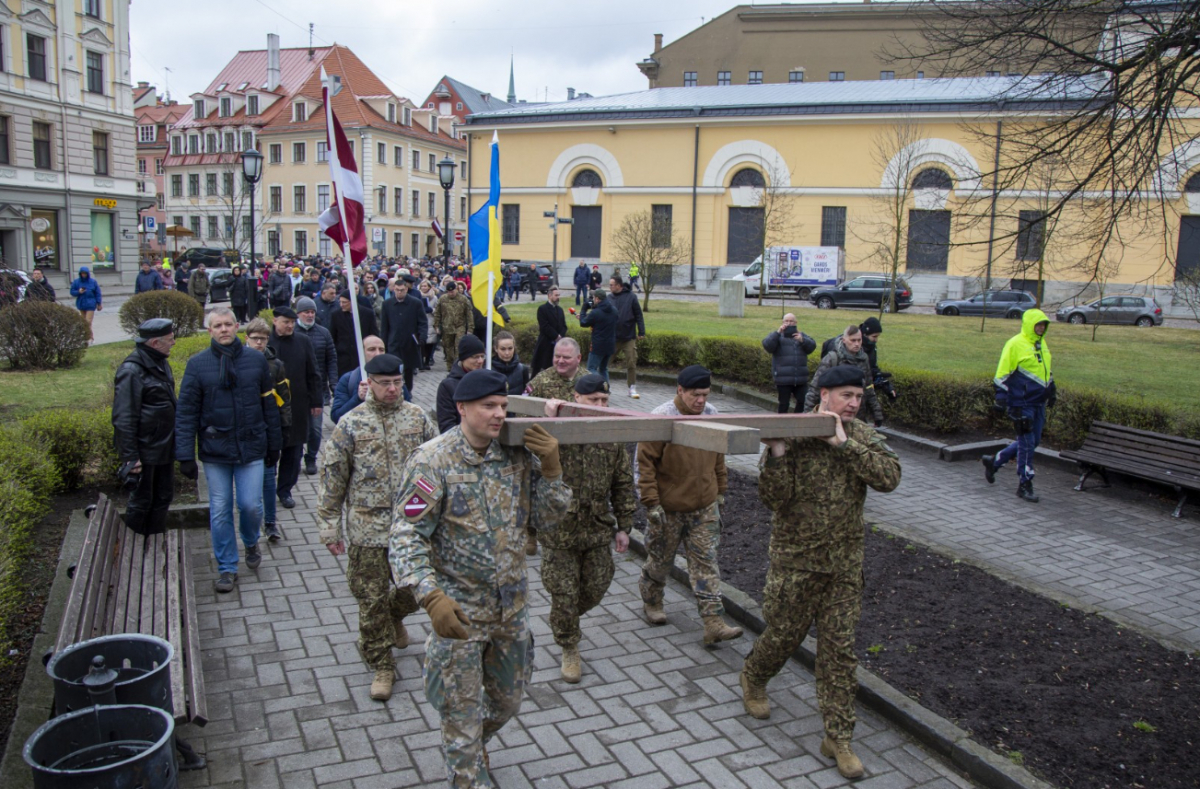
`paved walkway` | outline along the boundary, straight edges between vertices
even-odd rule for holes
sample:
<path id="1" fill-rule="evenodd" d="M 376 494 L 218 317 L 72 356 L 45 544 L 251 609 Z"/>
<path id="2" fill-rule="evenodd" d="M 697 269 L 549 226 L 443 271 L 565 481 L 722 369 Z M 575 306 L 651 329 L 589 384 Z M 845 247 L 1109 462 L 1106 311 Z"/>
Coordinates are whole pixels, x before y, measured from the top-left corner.
<path id="1" fill-rule="evenodd" d="M 315 478 L 303 477 L 295 492 L 296 510 L 279 509 L 287 540 L 267 547 L 260 570 L 242 572 L 236 592 L 218 597 L 211 589 L 216 575 L 209 545 L 202 531 L 188 535 L 197 566 L 196 585 L 211 722 L 203 729 L 188 726 L 181 732 L 209 757 L 207 770 L 181 774 L 181 787 L 391 789 L 446 786 L 436 717 L 425 699 L 420 675 L 428 618 L 421 612 L 408 620 L 413 645 L 398 654 L 399 681 L 387 705 L 368 699 L 371 676 L 356 653 L 357 607 L 347 588 L 343 563 L 318 543 L 314 519 Z M 780 787 L 813 789 L 849 785 L 819 753 L 821 726 L 812 676 L 793 663 L 770 686 L 775 712 L 768 722 L 744 715 L 736 676 L 752 641 L 747 637 L 713 650 L 703 647 L 693 597 L 672 580 L 665 596 L 670 624 L 653 629 L 642 622 L 637 584 L 641 564 L 629 554 L 618 559 L 616 577 L 603 606 L 583 620 L 584 681 L 572 687 L 558 679 L 559 650 L 553 645 L 546 622 L 549 607 L 535 558 L 530 569 L 532 626 L 538 645 L 534 677 L 520 714 L 502 732 L 489 752 L 496 777 L 503 789 L 572 787 Z M 872 713 L 860 710 L 855 743 L 871 777 L 853 784 L 864 789 L 950 789 L 972 785 Z M 420 404 L 431 404 L 439 375 L 420 375 L 415 396 Z M 667 389 L 649 386 L 639 407 L 650 408 Z"/>

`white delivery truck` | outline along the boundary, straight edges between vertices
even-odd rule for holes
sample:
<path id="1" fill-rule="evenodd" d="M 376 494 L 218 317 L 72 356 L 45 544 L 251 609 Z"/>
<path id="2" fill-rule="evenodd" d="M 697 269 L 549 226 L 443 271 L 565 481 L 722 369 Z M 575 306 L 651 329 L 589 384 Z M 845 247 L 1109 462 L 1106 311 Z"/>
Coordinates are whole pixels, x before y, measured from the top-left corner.
<path id="1" fill-rule="evenodd" d="M 797 295 L 800 299 L 807 299 L 812 291 L 819 288 L 837 286 L 844 278 L 844 251 L 839 247 L 774 246 L 767 249 L 767 276 L 765 294 L 776 293 L 788 293 Z M 743 281 L 748 296 L 757 296 L 762 280 L 762 257 L 760 256 L 744 272 L 732 279 Z"/>

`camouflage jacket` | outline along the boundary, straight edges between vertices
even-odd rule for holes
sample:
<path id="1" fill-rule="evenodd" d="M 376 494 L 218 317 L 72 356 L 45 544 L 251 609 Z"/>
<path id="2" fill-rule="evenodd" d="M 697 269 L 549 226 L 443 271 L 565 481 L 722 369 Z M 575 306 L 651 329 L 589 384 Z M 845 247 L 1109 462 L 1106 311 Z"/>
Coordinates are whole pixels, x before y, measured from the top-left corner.
<path id="1" fill-rule="evenodd" d="M 574 385 L 579 378 L 587 374 L 587 370 L 581 365 L 571 378 L 564 378 L 552 367 L 542 371 L 532 379 L 529 385 L 529 396 L 550 399 L 558 399 L 570 402 L 574 400 Z"/>
<path id="2" fill-rule="evenodd" d="M 571 503 L 572 492 L 563 480 L 542 478 L 539 461 L 524 447 L 506 447 L 494 440 L 482 456 L 471 447 L 459 426 L 418 448 L 405 466 L 390 542 L 390 559 L 398 585 L 412 588 L 418 601 L 439 588 L 459 603 L 472 622 L 492 623 L 509 622 L 524 612 L 528 588 L 525 549 L 527 527 L 532 526 L 545 534 L 557 529 Z"/>
<path id="3" fill-rule="evenodd" d="M 433 324 L 436 330 L 442 333 L 466 335 L 472 332 L 474 325 L 474 318 L 471 301 L 465 296 L 457 292 L 440 297 L 434 310 L 433 319 Z"/>
<path id="4" fill-rule="evenodd" d="M 901 480 L 900 459 L 886 444 L 882 435 L 861 421 L 854 420 L 846 426 L 847 441 L 836 448 L 817 438 L 789 439 L 784 457 L 774 459 L 767 448 L 760 459 L 759 496 L 774 515 L 769 554 L 772 565 L 821 572 L 831 572 L 860 567 L 863 561 L 864 531 L 863 513 L 867 486 L 884 493 L 894 490 Z"/>
<path id="5" fill-rule="evenodd" d="M 383 405 L 369 392 L 367 401 L 343 416 L 323 448 L 318 494 L 317 523 L 323 532 L 339 529 L 343 509 L 347 514 L 347 537 L 350 545 L 367 547 L 387 547 L 393 519 L 393 509 L 405 462 L 419 445 L 436 437 L 439 432 L 430 417 L 419 407 L 402 401 L 394 406 Z"/>
<path id="6" fill-rule="evenodd" d="M 563 480 L 572 490 L 572 499 L 567 515 L 557 530 L 539 535 L 539 539 L 547 548 L 577 550 L 601 546 L 611 542 L 615 528 L 627 533 L 631 530 L 636 506 L 631 458 L 622 443 L 561 446 L 560 455 L 563 468 Z"/>
<path id="7" fill-rule="evenodd" d="M 863 407 L 859 414 L 859 420 L 870 421 L 867 416 L 876 421 L 883 421 L 883 411 L 876 395 L 873 373 L 868 355 L 862 350 L 855 354 L 850 353 L 845 347 L 841 339 L 837 337 L 833 350 L 822 358 L 815 373 L 811 377 L 804 405 L 806 411 L 813 411 L 819 407 L 820 395 L 819 378 L 825 371 L 839 365 L 853 365 L 863 371 L 865 382 Z"/>

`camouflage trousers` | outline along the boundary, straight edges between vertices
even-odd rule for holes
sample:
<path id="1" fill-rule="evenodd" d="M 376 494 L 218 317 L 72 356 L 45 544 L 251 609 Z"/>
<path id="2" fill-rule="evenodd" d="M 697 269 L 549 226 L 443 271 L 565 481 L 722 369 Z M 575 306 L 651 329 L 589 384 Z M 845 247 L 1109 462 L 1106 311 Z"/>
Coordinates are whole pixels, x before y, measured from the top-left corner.
<path id="1" fill-rule="evenodd" d="M 861 567 L 833 573 L 821 573 L 770 566 L 763 595 L 763 614 L 767 627 L 755 643 L 744 664 L 744 672 L 752 684 L 764 685 L 779 672 L 802 642 L 814 620 L 817 626 L 816 681 L 818 701 L 827 735 L 836 740 L 850 739 L 856 722 L 854 701 L 857 684 L 856 680 L 855 631 L 861 612 L 863 577 Z"/>
<path id="2" fill-rule="evenodd" d="M 468 640 L 442 638 L 431 632 L 426 642 L 424 676 L 427 699 L 440 716 L 444 752 L 450 786 L 456 789 L 492 788 L 497 787 L 483 761 L 483 747 L 518 711 L 533 670 L 534 654 L 533 637 L 529 630 L 527 610 L 505 623 L 473 623 L 467 626 Z"/>
<path id="3" fill-rule="evenodd" d="M 615 568 L 610 545 L 606 543 L 600 546 L 579 550 L 545 549 L 541 567 L 542 583 L 551 596 L 549 623 L 556 643 L 560 646 L 575 646 L 581 641 L 580 617 L 602 602 L 614 576 Z"/>
<path id="4" fill-rule="evenodd" d="M 717 555 L 720 539 L 720 525 L 718 505 L 714 503 L 698 511 L 673 513 L 667 511 L 665 521 L 661 526 L 650 523 L 647 528 L 645 543 L 647 554 L 639 585 L 643 601 L 648 604 L 662 606 L 664 587 L 680 543 L 684 544 L 689 578 L 701 616 L 722 615 L 724 611 L 720 595 L 720 577 Z"/>
<path id="5" fill-rule="evenodd" d="M 463 335 L 459 333 L 442 333 L 442 343 L 446 366 L 448 371 L 452 368 L 454 362 L 458 360 L 458 344 Z"/>
<path id="6" fill-rule="evenodd" d="M 359 648 L 365 662 L 374 670 L 394 668 L 392 649 L 395 639 L 394 620 L 399 620 L 419 609 L 411 590 L 394 587 L 386 547 L 367 547 L 350 545 L 347 549 L 348 558 L 347 577 L 350 589 L 359 604 Z"/>

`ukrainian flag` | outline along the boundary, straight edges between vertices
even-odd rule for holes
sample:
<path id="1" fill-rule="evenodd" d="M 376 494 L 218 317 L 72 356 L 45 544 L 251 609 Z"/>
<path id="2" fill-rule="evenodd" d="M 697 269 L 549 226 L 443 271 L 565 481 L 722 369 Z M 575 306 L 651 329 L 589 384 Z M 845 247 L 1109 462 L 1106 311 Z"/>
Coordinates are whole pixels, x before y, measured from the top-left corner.
<path id="1" fill-rule="evenodd" d="M 488 201 L 469 218 L 470 248 L 472 260 L 471 293 L 473 304 L 486 317 L 490 311 L 495 325 L 505 325 L 502 317 L 494 310 L 493 299 L 503 280 L 500 258 L 501 234 L 499 222 L 500 177 L 499 164 L 498 134 L 494 133 L 491 146 L 490 185 Z M 492 285 L 489 288 L 489 272 L 493 274 Z"/>

